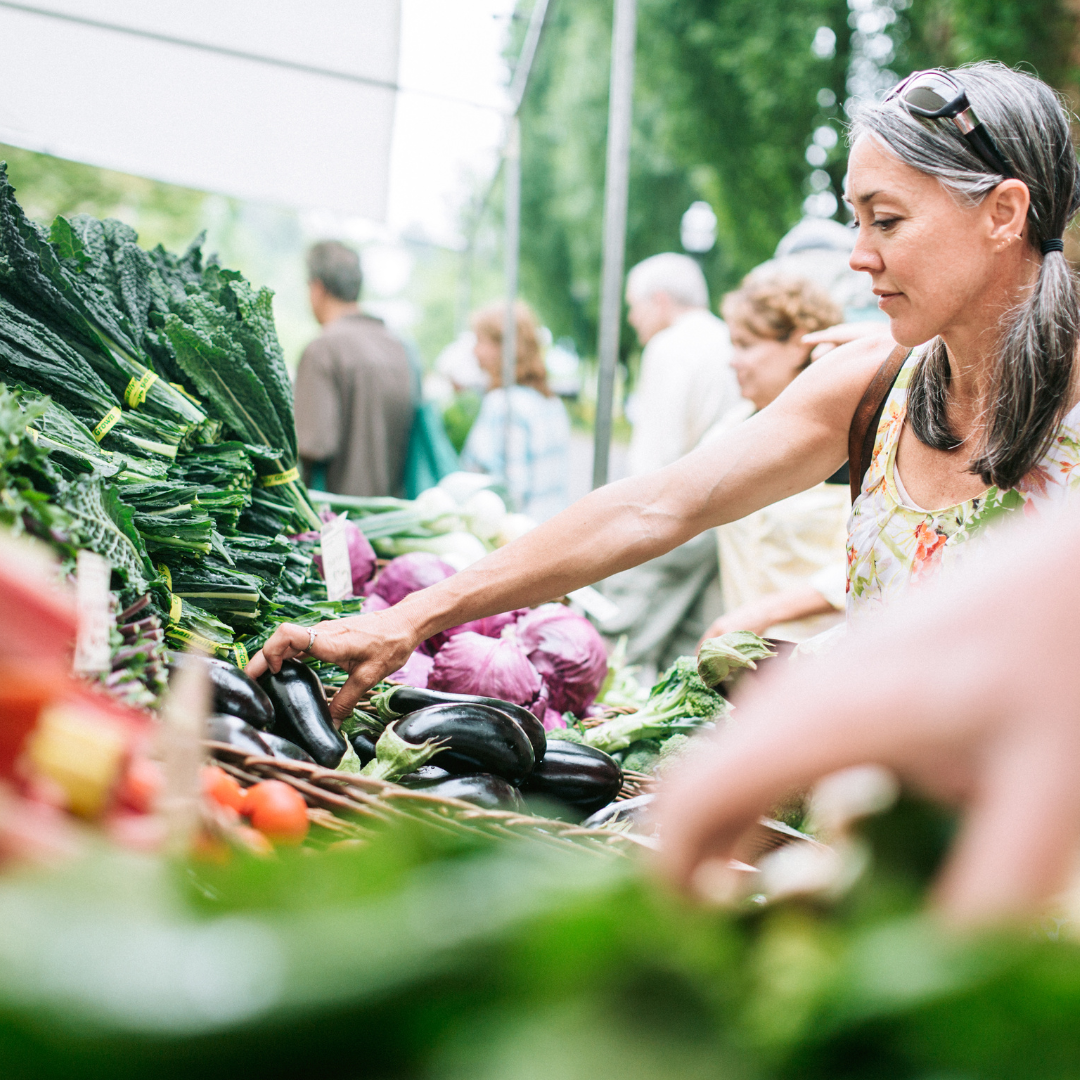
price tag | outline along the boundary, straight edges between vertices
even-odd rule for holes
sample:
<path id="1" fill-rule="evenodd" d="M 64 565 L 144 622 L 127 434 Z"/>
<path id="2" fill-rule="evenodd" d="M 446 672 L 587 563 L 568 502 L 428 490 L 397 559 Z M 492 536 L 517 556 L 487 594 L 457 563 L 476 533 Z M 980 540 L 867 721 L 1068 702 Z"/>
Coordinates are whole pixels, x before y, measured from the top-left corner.
<path id="1" fill-rule="evenodd" d="M 352 571 L 345 533 L 346 515 L 342 514 L 321 526 L 321 545 L 323 572 L 327 590 L 328 601 L 336 601 L 352 596 Z"/>
<path id="2" fill-rule="evenodd" d="M 110 630 L 113 619 L 110 609 L 109 587 L 111 571 L 110 562 L 89 550 L 79 550 L 77 558 L 77 585 L 76 589 L 77 631 L 74 669 L 78 672 L 102 672 L 110 669 Z"/>

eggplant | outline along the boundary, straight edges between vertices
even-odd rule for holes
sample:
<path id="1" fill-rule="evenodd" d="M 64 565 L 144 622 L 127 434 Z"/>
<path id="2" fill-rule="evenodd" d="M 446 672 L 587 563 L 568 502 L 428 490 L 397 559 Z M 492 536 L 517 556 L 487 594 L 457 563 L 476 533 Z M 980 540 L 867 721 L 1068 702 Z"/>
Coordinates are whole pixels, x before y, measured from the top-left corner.
<path id="1" fill-rule="evenodd" d="M 530 774 L 534 765 L 532 744 L 518 724 L 506 713 L 489 705 L 457 702 L 429 706 L 410 713 L 394 723 L 394 732 L 407 743 L 419 744 L 429 739 L 446 739 L 448 744 L 433 755 L 432 762 L 456 775 L 487 772 L 502 778 L 517 786 Z"/>
<path id="2" fill-rule="evenodd" d="M 586 815 L 590 815 L 613 801 L 621 789 L 623 780 L 621 768 L 608 754 L 590 746 L 565 740 L 553 740 L 548 743 L 548 751 L 542 764 L 536 767 L 523 788 L 524 791 L 548 796 L 570 806 Z"/>
<path id="3" fill-rule="evenodd" d="M 416 781 L 406 784 L 411 789 L 442 797 L 457 799 L 490 809 L 508 809 L 525 811 L 524 803 L 516 789 L 502 778 L 484 773 L 478 773 L 447 778 Z"/>
<path id="4" fill-rule="evenodd" d="M 487 705 L 505 712 L 515 720 L 525 733 L 533 747 L 534 763 L 538 764 L 543 760 L 547 743 L 545 730 L 542 723 L 525 707 L 499 699 L 473 695 L 455 694 L 401 685 L 386 693 L 384 700 L 386 706 L 400 716 L 433 705 L 447 703 L 466 703 Z"/>
<path id="5" fill-rule="evenodd" d="M 381 733 L 372 731 L 362 726 L 348 738 L 362 766 L 367 764 L 376 757 L 376 744 Z"/>
<path id="6" fill-rule="evenodd" d="M 315 763 L 313 758 L 304 749 L 287 739 L 273 733 L 264 731 L 259 734 L 273 756 L 282 759 Z"/>
<path id="7" fill-rule="evenodd" d="M 279 673 L 265 672 L 258 681 L 273 705 L 275 717 L 272 732 L 300 746 L 320 765 L 332 769 L 340 763 L 347 748 L 346 740 L 334 726 L 319 678 L 313 670 L 297 660 L 288 659 L 283 662 Z"/>
<path id="8" fill-rule="evenodd" d="M 400 777 L 397 782 L 406 786 L 410 786 L 414 783 L 425 781 L 445 780 L 453 776 L 448 771 L 437 766 L 431 765 L 422 765 L 413 772 Z"/>
<path id="9" fill-rule="evenodd" d="M 250 754 L 266 756 L 273 756 L 270 748 L 264 739 L 262 733 L 238 717 L 227 714 L 217 714 L 209 717 L 207 721 L 208 739 L 228 744 L 237 750 Z"/>
<path id="10" fill-rule="evenodd" d="M 243 672 L 227 661 L 215 658 L 196 656 L 192 654 L 178 654 L 174 661 L 174 666 L 195 662 L 202 664 L 210 680 L 213 695 L 212 706 L 214 713 L 237 716 L 253 726 L 262 729 L 269 729 L 274 723 L 274 708 L 265 691 Z"/>

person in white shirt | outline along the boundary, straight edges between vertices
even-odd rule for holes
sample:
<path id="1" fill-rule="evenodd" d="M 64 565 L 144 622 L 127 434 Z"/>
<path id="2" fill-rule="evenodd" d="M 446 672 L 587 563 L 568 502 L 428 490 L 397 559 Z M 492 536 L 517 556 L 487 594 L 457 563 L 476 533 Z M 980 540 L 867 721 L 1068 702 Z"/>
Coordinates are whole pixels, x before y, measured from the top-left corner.
<path id="1" fill-rule="evenodd" d="M 629 272 L 627 283 L 628 318 L 644 348 L 637 387 L 628 465 L 632 476 L 666 467 L 694 449 L 707 431 L 741 401 L 737 380 L 730 366 L 732 347 L 725 323 L 708 310 L 709 299 L 705 278 L 698 264 L 688 256 L 665 252 L 642 261 Z M 693 651 L 703 630 L 721 610 L 716 544 L 711 534 L 700 535 L 661 557 L 607 579 L 600 588 L 620 612 L 600 624 L 601 631 L 611 639 L 627 636 L 626 660 L 642 667 L 642 679 L 649 679 L 680 655 Z"/>
<path id="2" fill-rule="evenodd" d="M 740 391 L 730 364 L 732 349 L 725 323 L 709 311 L 708 287 L 700 266 L 689 256 L 664 252 L 635 265 L 627 277 L 628 319 L 644 348 L 637 385 L 628 465 L 631 475 L 643 474 L 669 465 L 696 447 L 705 432 L 740 400 Z"/>

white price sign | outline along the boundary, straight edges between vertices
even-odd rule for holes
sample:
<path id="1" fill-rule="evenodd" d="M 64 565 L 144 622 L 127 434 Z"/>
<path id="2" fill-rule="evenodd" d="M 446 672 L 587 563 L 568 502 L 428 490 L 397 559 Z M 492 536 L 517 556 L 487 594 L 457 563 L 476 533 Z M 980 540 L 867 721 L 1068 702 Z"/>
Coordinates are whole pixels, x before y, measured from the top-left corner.
<path id="1" fill-rule="evenodd" d="M 322 525 L 321 532 L 321 546 L 323 570 L 328 600 L 333 601 L 344 599 L 352 596 L 352 572 L 345 533 L 346 514 L 341 515 Z"/>
<path id="2" fill-rule="evenodd" d="M 112 623 L 109 588 L 111 572 L 110 563 L 101 556 L 86 550 L 80 550 L 77 557 L 76 574 L 77 631 L 74 669 L 78 672 L 106 672 L 110 666 L 110 631 Z"/>

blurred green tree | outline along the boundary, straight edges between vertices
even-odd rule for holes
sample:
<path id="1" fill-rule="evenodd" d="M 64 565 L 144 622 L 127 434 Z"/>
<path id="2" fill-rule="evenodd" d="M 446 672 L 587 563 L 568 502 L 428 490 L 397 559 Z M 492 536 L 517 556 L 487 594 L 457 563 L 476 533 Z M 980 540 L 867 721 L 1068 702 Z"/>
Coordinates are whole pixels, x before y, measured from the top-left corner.
<path id="1" fill-rule="evenodd" d="M 718 216 L 717 245 L 702 261 L 714 300 L 756 264 L 769 257 L 781 236 L 799 219 L 810 172 L 804 153 L 815 129 L 828 123 L 842 136 L 853 10 L 847 0 L 640 0 L 626 266 L 659 251 L 679 249 L 680 216 L 695 198 L 708 201 Z M 523 111 L 522 292 L 557 336 L 572 335 L 583 355 L 595 351 L 600 262 L 612 0 L 553 0 Z M 987 57 L 1028 66 L 1076 100 L 1077 15 L 1068 0 L 914 0 L 891 30 L 898 52 L 888 66 L 900 76 L 918 67 L 949 66 Z M 840 191 L 846 156 L 842 137 L 824 165 Z M 836 34 L 835 52 L 810 47 L 820 26 Z M 623 356 L 635 347 L 632 333 L 623 335 Z"/>

